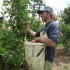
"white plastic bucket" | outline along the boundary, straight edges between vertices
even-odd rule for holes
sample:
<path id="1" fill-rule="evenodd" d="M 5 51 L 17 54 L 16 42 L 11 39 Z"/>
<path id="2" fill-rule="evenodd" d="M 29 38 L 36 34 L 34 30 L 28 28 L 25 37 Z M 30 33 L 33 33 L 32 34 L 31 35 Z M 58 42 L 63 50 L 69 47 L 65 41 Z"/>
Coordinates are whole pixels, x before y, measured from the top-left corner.
<path id="1" fill-rule="evenodd" d="M 44 50 L 44 44 L 40 43 L 36 43 L 26 42 L 24 43 L 25 47 L 25 58 L 30 67 L 30 70 L 44 70 L 44 64 L 45 60 L 44 62 L 45 57 L 44 59 L 45 55 Z"/>

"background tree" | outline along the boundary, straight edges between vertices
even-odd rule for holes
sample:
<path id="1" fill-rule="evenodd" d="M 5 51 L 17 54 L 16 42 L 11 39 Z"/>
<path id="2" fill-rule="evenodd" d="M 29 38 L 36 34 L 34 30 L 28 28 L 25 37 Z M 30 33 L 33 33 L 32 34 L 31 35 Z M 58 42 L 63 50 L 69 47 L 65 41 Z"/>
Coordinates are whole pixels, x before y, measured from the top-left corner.
<path id="1" fill-rule="evenodd" d="M 60 21 L 61 25 L 60 23 L 61 31 L 63 33 L 63 37 L 60 38 L 61 42 L 64 46 L 65 51 L 70 52 L 70 13 L 69 15 L 70 10 L 70 6 L 68 6 L 68 7 L 64 9 L 64 11 L 60 13 L 60 16 L 61 20 Z"/>
<path id="2" fill-rule="evenodd" d="M 4 22 L 4 26 L 3 27 L 8 29 L 6 30 L 2 30 L 1 28 L 0 33 L 0 55 L 2 56 L 4 65 L 4 70 L 20 70 L 21 65 L 23 64 L 24 66 L 24 46 L 23 48 L 24 44 L 23 45 L 24 41 L 25 33 L 23 29 L 22 30 L 22 25 L 27 23 L 24 22 L 27 22 L 29 17 L 28 16 L 27 9 L 29 1 L 27 0 L 3 0 L 3 5 L 5 9 L 3 13 L 4 18 L 5 17 L 6 19 L 6 16 L 4 16 L 6 14 L 8 14 L 7 18 L 9 15 L 9 22 L 8 23 Z M 7 27 L 5 26 L 8 25 Z"/>
<path id="3" fill-rule="evenodd" d="M 3 9 L 2 15 L 3 13 L 3 17 L 4 19 L 8 18 L 9 21 L 4 20 L 4 21 L 1 25 L 0 27 L 2 28 L 6 28 L 5 29 L 1 29 L 0 32 L 0 54 L 2 57 L 4 65 L 4 70 L 20 70 L 21 65 L 23 68 L 25 63 L 24 61 L 25 59 L 24 60 L 25 55 L 24 50 L 24 38 L 27 37 L 25 38 L 29 39 L 29 34 L 24 31 L 22 27 L 25 23 L 26 25 L 29 24 L 31 28 L 37 32 L 40 28 L 41 30 L 40 26 L 43 26 L 39 23 L 41 23 L 36 17 L 38 16 L 34 14 L 36 14 L 36 10 L 40 7 L 40 3 L 41 4 L 39 0 L 32 1 L 32 0 L 31 1 L 35 3 L 33 4 L 38 4 L 39 6 L 38 5 L 36 9 L 36 7 L 32 7 L 33 10 L 31 10 L 32 12 L 31 11 L 32 16 L 30 17 L 28 16 L 30 16 L 29 12 L 28 7 L 30 3 L 30 0 L 3 0 L 3 7 L 5 7 L 1 9 Z M 29 21 L 31 22 L 28 22 Z"/>
<path id="4" fill-rule="evenodd" d="M 68 8 L 65 8 L 63 12 L 61 12 L 62 23 L 63 22 L 66 24 L 70 24 L 70 6 L 66 7 Z"/>
<path id="5" fill-rule="evenodd" d="M 31 16 L 30 17 L 30 21 L 31 23 L 30 28 L 36 32 L 40 30 L 43 26 L 42 21 L 41 23 L 40 18 L 38 14 L 37 15 L 37 10 L 38 10 L 42 7 L 40 6 L 45 6 L 42 1 L 43 0 L 30 0 L 29 3 L 29 13 Z M 31 35 L 30 34 L 30 39 L 32 39 Z"/>

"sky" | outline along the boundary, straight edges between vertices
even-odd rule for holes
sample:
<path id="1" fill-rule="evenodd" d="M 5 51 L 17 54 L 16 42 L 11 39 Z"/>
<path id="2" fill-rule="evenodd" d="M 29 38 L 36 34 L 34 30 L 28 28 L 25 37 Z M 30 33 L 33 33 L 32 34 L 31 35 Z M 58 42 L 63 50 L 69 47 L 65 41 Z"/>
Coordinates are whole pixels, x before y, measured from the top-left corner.
<path id="1" fill-rule="evenodd" d="M 59 11 L 60 12 L 61 9 L 63 11 L 65 7 L 68 7 L 68 3 L 70 7 L 70 0 L 43 0 L 44 3 L 48 6 L 52 7 L 56 15 Z M 2 12 L 2 10 L 1 9 L 3 0 L 0 0 L 0 12 Z M 2 16 L 1 13 L 0 16 Z"/>
<path id="2" fill-rule="evenodd" d="M 58 11 L 59 12 L 61 9 L 63 12 L 64 8 L 68 7 L 68 3 L 70 7 L 70 0 L 43 0 L 46 5 L 52 7 L 56 15 Z"/>

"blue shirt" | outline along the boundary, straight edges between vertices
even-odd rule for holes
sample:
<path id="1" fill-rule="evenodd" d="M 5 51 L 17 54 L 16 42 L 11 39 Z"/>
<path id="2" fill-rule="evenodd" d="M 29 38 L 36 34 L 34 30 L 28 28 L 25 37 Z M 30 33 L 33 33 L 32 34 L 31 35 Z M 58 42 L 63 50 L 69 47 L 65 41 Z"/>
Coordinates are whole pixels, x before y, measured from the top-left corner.
<path id="1" fill-rule="evenodd" d="M 59 40 L 59 32 L 60 34 L 59 24 L 55 23 L 57 22 L 52 21 L 52 22 L 47 23 L 43 29 L 41 31 L 37 32 L 35 37 L 39 37 L 40 36 L 40 32 L 43 31 L 47 34 L 48 38 L 49 38 L 57 44 L 58 44 Z M 50 61 L 48 62 L 53 62 L 55 55 L 55 53 L 56 47 L 48 46 L 46 46 L 45 51 L 45 60 Z"/>

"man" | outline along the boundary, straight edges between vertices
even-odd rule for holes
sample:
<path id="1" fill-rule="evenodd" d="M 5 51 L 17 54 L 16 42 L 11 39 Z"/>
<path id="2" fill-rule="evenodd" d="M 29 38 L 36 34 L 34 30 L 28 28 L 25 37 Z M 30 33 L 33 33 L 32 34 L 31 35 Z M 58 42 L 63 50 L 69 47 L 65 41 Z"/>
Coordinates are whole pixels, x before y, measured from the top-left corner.
<path id="1" fill-rule="evenodd" d="M 37 42 L 41 42 L 45 44 L 45 66 L 44 70 L 51 70 L 52 64 L 53 60 L 54 62 L 55 52 L 59 39 L 59 24 L 56 24 L 53 20 L 53 13 L 54 15 L 53 10 L 51 7 L 47 6 L 44 7 L 44 8 L 37 11 L 37 12 L 40 16 L 41 17 L 43 22 L 45 22 L 45 26 L 44 27 L 41 31 L 37 32 L 37 33 L 31 30 L 28 26 L 24 27 L 23 28 L 27 31 L 33 36 L 36 37 L 35 40 Z M 42 31 L 44 35 L 46 33 L 47 36 L 45 37 L 41 37 L 40 34 Z"/>

